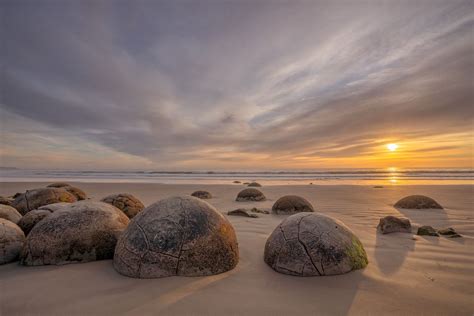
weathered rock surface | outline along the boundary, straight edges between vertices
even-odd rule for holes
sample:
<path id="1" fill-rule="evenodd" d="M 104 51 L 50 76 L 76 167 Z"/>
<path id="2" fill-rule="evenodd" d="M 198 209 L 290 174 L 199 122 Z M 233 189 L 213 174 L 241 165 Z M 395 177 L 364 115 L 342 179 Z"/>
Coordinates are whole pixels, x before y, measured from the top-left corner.
<path id="1" fill-rule="evenodd" d="M 57 182 L 53 183 L 47 186 L 48 187 L 59 188 L 66 187 L 70 187 L 71 185 L 67 183 L 63 182 Z"/>
<path id="2" fill-rule="evenodd" d="M 18 210 L 23 216 L 30 211 L 38 208 L 45 205 L 61 202 L 66 202 L 71 203 L 77 201 L 76 197 L 62 188 L 42 188 L 38 189 L 28 190 L 26 192 L 16 197 L 12 204 L 12 206 Z"/>
<path id="3" fill-rule="evenodd" d="M 25 241 L 25 235 L 17 225 L 10 221 L 2 218 L 0 218 L 0 264 L 4 264 L 15 261 L 17 260 L 22 249 Z"/>
<path id="4" fill-rule="evenodd" d="M 18 225 L 23 231 L 26 236 L 27 236 L 33 227 L 44 218 L 50 214 L 51 214 L 51 211 L 45 210 L 34 210 L 29 212 L 22 217 L 18 223 Z"/>
<path id="5" fill-rule="evenodd" d="M 207 191 L 199 190 L 194 192 L 190 195 L 201 199 L 211 199 L 212 197 L 211 193 Z"/>
<path id="6" fill-rule="evenodd" d="M 237 195 L 236 201 L 264 201 L 266 198 L 264 194 L 260 191 L 256 189 L 252 188 L 248 188 L 243 190 Z"/>
<path id="7" fill-rule="evenodd" d="M 21 254 L 20 262 L 25 265 L 58 265 L 70 263 L 77 263 L 112 258 L 117 240 L 119 236 L 129 223 L 129 219 L 122 211 L 111 205 L 103 202 L 79 201 L 62 207 L 44 218 L 35 225 L 28 235 L 25 246 Z"/>
<path id="8" fill-rule="evenodd" d="M 123 211 L 129 218 L 133 218 L 135 216 L 145 208 L 144 204 L 137 198 L 131 194 L 125 193 L 121 193 L 119 194 L 113 194 L 106 197 L 101 200 L 104 202 L 113 205 Z"/>
<path id="9" fill-rule="evenodd" d="M 450 227 L 448 228 L 438 230 L 438 233 L 441 235 L 446 236 L 450 238 L 457 238 L 462 237 L 461 235 L 456 232 L 453 228 Z"/>
<path id="10" fill-rule="evenodd" d="M 256 182 L 252 182 L 247 185 L 249 187 L 262 187 L 262 185 Z"/>
<path id="11" fill-rule="evenodd" d="M 227 215 L 234 216 L 240 216 L 254 218 L 258 218 L 258 216 L 259 215 L 250 213 L 250 211 L 246 209 L 234 209 L 236 210 L 228 211 Z"/>
<path id="12" fill-rule="evenodd" d="M 398 232 L 411 233 L 411 224 L 408 218 L 401 218 L 393 216 L 387 216 L 385 217 L 380 219 L 379 223 L 377 227 L 383 234 Z"/>
<path id="13" fill-rule="evenodd" d="M 68 192 L 75 196 L 78 201 L 84 200 L 87 199 L 87 196 L 85 192 L 78 188 L 77 187 L 68 186 L 62 188 L 64 189 Z"/>
<path id="14" fill-rule="evenodd" d="M 438 237 L 439 235 L 436 231 L 432 226 L 422 226 L 418 228 L 417 235 L 426 236 L 434 236 Z"/>
<path id="15" fill-rule="evenodd" d="M 189 196 L 168 198 L 157 202 L 147 207 L 132 220 L 117 244 L 114 259 L 114 267 L 120 273 L 127 276 L 138 278 L 156 278 L 176 275 L 183 276 L 201 276 L 217 274 L 233 269 L 237 265 L 239 258 L 238 245 L 234 229 L 228 220 L 212 206 L 206 202 L 197 198 Z"/>
<path id="16" fill-rule="evenodd" d="M 433 199 L 429 197 L 421 195 L 412 195 L 403 198 L 398 201 L 394 206 L 395 208 L 408 209 L 442 209 L 444 208 Z"/>
<path id="17" fill-rule="evenodd" d="M 60 203 L 55 203 L 42 206 L 37 209 L 40 210 L 45 210 L 51 212 L 55 212 L 59 210 L 67 208 L 70 204 L 71 203 L 62 202 L 58 202 Z"/>
<path id="18" fill-rule="evenodd" d="M 2 204 L 0 204 L 0 218 L 2 218 L 10 221 L 16 224 L 18 223 L 22 216 L 16 209 L 11 206 Z"/>
<path id="19" fill-rule="evenodd" d="M 266 242 L 264 256 L 264 261 L 276 271 L 285 274 L 300 276 L 315 276 L 343 274 L 354 270 L 364 268 L 368 263 L 367 255 L 362 244 L 349 228 L 340 221 L 324 215 L 315 213 L 300 213 L 289 216 L 275 229 Z"/>
<path id="20" fill-rule="evenodd" d="M 290 215 L 295 214 L 301 212 L 314 212 L 314 209 L 310 202 L 303 198 L 299 196 L 291 195 L 287 195 L 280 198 L 276 201 L 272 207 L 272 212 L 276 214 L 283 215 Z"/>
<path id="21" fill-rule="evenodd" d="M 3 205 L 7 205 L 11 206 L 11 205 L 13 201 L 13 199 L 12 198 L 4 197 L 5 196 L 0 196 L 0 204 Z"/>
<path id="22" fill-rule="evenodd" d="M 256 213 L 266 214 L 270 214 L 270 212 L 266 210 L 262 210 L 257 208 L 254 208 L 250 209 L 251 212 Z"/>

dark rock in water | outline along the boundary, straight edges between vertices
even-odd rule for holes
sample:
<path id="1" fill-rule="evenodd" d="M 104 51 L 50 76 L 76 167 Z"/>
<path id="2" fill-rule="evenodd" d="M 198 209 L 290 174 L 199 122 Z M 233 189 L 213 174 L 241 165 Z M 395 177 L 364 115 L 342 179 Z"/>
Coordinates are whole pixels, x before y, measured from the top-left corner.
<path id="1" fill-rule="evenodd" d="M 248 186 L 249 187 L 262 187 L 262 185 L 256 182 L 251 182 L 253 183 L 249 183 Z"/>
<path id="2" fill-rule="evenodd" d="M 242 182 L 240 181 L 236 181 L 238 180 L 234 181 L 233 182 L 233 183 L 240 184 Z"/>
<path id="3" fill-rule="evenodd" d="M 40 265 L 58 265 L 70 263 L 77 263 L 108 259 L 112 259 L 117 240 L 120 235 L 129 223 L 129 219 L 122 211 L 111 205 L 103 202 L 79 201 L 68 205 L 48 215 L 36 224 L 28 234 L 20 259 L 21 264 L 33 266 Z"/>
<path id="4" fill-rule="evenodd" d="M 450 238 L 457 238 L 462 237 L 461 235 L 456 232 L 453 228 L 449 227 L 444 229 L 438 230 L 438 233 L 441 235 L 446 236 Z"/>
<path id="5" fill-rule="evenodd" d="M 18 222 L 22 217 L 22 216 L 16 209 L 11 206 L 2 204 L 0 204 L 0 218 L 2 218 L 10 221 L 16 224 L 18 223 Z"/>
<path id="6" fill-rule="evenodd" d="M 429 226 L 422 226 L 418 228 L 417 235 L 434 236 L 438 237 L 439 235 L 433 227 Z"/>
<path id="7" fill-rule="evenodd" d="M 236 216 L 241 216 L 254 218 L 258 218 L 258 215 L 250 213 L 249 210 L 245 209 L 238 209 L 227 212 L 227 215 Z"/>
<path id="8" fill-rule="evenodd" d="M 131 194 L 125 193 L 121 193 L 119 194 L 113 194 L 103 198 L 101 201 L 109 204 L 113 205 L 121 210 L 130 218 L 132 218 L 142 211 L 145 207 L 141 201 L 137 198 Z"/>
<path id="9" fill-rule="evenodd" d="M 201 199 L 211 199 L 212 197 L 211 193 L 210 193 L 207 191 L 199 190 L 194 192 L 190 195 Z"/>
<path id="10" fill-rule="evenodd" d="M 203 276 L 217 274 L 233 269 L 237 265 L 239 258 L 238 244 L 234 229 L 228 220 L 212 206 L 203 200 L 189 196 L 168 198 L 157 202 L 149 206 L 132 219 L 128 227 L 118 241 L 114 258 L 114 267 L 120 274 L 137 278 L 156 278 L 176 275 L 183 276 Z"/>
<path id="11" fill-rule="evenodd" d="M 13 201 L 13 199 L 11 198 L 0 196 L 0 204 L 2 205 L 6 205 L 11 206 L 11 205 Z"/>
<path id="12" fill-rule="evenodd" d="M 299 196 L 291 195 L 287 195 L 280 198 L 276 201 L 272 207 L 272 212 L 276 214 L 283 215 L 288 215 L 295 214 L 301 212 L 314 212 L 314 209 L 310 202 L 303 198 Z"/>
<path id="13" fill-rule="evenodd" d="M 384 234 L 392 233 L 394 232 L 398 232 L 411 233 L 411 224 L 408 218 L 400 218 L 393 216 L 387 216 L 385 217 L 380 219 L 379 223 L 377 228 Z"/>
<path id="14" fill-rule="evenodd" d="M 299 276 L 315 276 L 343 274 L 354 270 L 364 268 L 368 263 L 367 255 L 361 242 L 353 232 L 340 221 L 324 215 L 315 213 L 300 213 L 289 216 L 275 229 L 266 242 L 264 254 L 264 260 L 271 268 L 280 273 Z"/>
<path id="15" fill-rule="evenodd" d="M 6 219 L 0 218 L 0 265 L 12 262 L 17 260 L 22 249 L 24 245 L 25 239 L 25 235 L 18 226 L 14 223 Z"/>
<path id="16" fill-rule="evenodd" d="M 264 201 L 266 198 L 262 192 L 256 189 L 252 188 L 248 188 L 243 190 L 237 195 L 236 201 Z"/>
<path id="17" fill-rule="evenodd" d="M 270 214 L 270 212 L 266 210 L 256 209 L 258 208 L 253 208 L 249 211 L 251 212 L 265 214 Z"/>
<path id="18" fill-rule="evenodd" d="M 374 186 L 373 188 L 384 188 L 384 186 L 376 185 L 378 186 Z"/>
<path id="19" fill-rule="evenodd" d="M 51 214 L 51 211 L 45 210 L 33 210 L 24 215 L 18 223 L 18 225 L 23 231 L 26 236 L 27 236 L 33 227 L 39 222 L 47 216 Z"/>
<path id="20" fill-rule="evenodd" d="M 59 188 L 66 187 L 70 187 L 71 185 L 67 183 L 63 182 L 54 182 L 56 183 L 49 184 L 47 187 Z"/>
<path id="21" fill-rule="evenodd" d="M 408 209 L 442 209 L 444 208 L 433 199 L 429 197 L 421 195 L 412 195 L 403 198 L 398 201 L 394 206 L 395 208 Z"/>
<path id="22" fill-rule="evenodd" d="M 69 203 L 77 201 L 76 197 L 62 188 L 42 188 L 38 189 L 28 190 L 26 192 L 16 197 L 12 204 L 23 216 L 30 211 L 38 208 L 45 205 L 61 202 L 67 202 Z"/>

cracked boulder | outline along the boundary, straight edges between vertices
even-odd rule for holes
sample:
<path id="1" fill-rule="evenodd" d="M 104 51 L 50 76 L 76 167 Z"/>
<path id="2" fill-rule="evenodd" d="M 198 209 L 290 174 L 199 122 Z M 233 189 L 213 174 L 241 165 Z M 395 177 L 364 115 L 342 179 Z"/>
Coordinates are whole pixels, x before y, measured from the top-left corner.
<path id="1" fill-rule="evenodd" d="M 394 206 L 395 208 L 408 209 L 442 209 L 444 208 L 433 199 L 429 197 L 421 195 L 412 195 L 403 198 L 396 202 Z"/>
<path id="2" fill-rule="evenodd" d="M 10 221 L 2 218 L 0 218 L 0 264 L 4 264 L 12 262 L 17 260 L 22 249 L 25 241 L 25 236 L 21 229 L 17 225 Z"/>
<path id="3" fill-rule="evenodd" d="M 211 193 L 207 191 L 199 190 L 194 192 L 190 195 L 201 199 L 211 199 L 212 197 Z"/>
<path id="4" fill-rule="evenodd" d="M 272 207 L 272 212 L 279 215 L 290 215 L 302 212 L 314 212 L 313 207 L 310 202 L 303 198 L 299 196 L 292 195 L 288 195 L 280 198 L 276 201 Z"/>
<path id="5" fill-rule="evenodd" d="M 264 201 L 266 198 L 264 194 L 260 191 L 257 189 L 251 188 L 247 188 L 238 193 L 236 200 L 237 201 Z"/>
<path id="6" fill-rule="evenodd" d="M 16 224 L 17 224 L 22 217 L 22 215 L 14 208 L 12 206 L 0 204 L 0 218 L 2 218 L 10 221 Z"/>
<path id="7" fill-rule="evenodd" d="M 121 193 L 119 194 L 113 194 L 106 197 L 102 199 L 102 203 L 103 202 L 113 205 L 121 210 L 130 218 L 132 218 L 142 211 L 145 207 L 141 201 L 137 198 L 131 194 L 125 193 Z"/>
<path id="8" fill-rule="evenodd" d="M 218 274 L 231 270 L 237 265 L 239 258 L 238 244 L 234 230 L 229 221 L 211 205 L 204 201 L 190 196 L 174 197 L 161 200 L 149 206 L 131 220 L 129 225 L 117 243 L 114 259 L 114 267 L 122 275 L 137 278 L 157 278 L 177 275 L 182 276 L 202 276 Z"/>
<path id="9" fill-rule="evenodd" d="M 70 203 L 77 201 L 76 197 L 62 188 L 41 188 L 37 189 L 29 190 L 17 196 L 11 205 L 15 208 L 23 215 L 33 210 L 45 205 L 61 202 L 65 202 Z"/>
<path id="10" fill-rule="evenodd" d="M 264 260 L 271 268 L 280 273 L 298 276 L 317 276 L 341 274 L 366 267 L 368 263 L 367 255 L 361 242 L 353 232 L 340 221 L 319 213 L 299 213 L 290 216 L 277 226 L 266 242 L 264 254 Z"/>
<path id="11" fill-rule="evenodd" d="M 392 233 L 397 232 L 407 233 L 411 233 L 411 224 L 409 219 L 405 218 L 398 217 L 392 216 L 387 216 L 385 217 L 380 219 L 377 228 L 384 234 Z"/>
<path id="12" fill-rule="evenodd" d="M 62 182 L 57 182 L 49 185 L 46 187 L 58 188 L 62 188 L 64 189 L 75 196 L 78 201 L 83 200 L 85 200 L 87 197 L 86 193 L 80 189 L 76 187 L 70 185 L 70 184 Z"/>
<path id="13" fill-rule="evenodd" d="M 28 235 L 34 226 L 44 218 L 50 214 L 51 214 L 51 211 L 47 210 L 34 210 L 29 212 L 22 217 L 18 223 L 18 225 L 23 231 L 25 235 Z"/>
<path id="14" fill-rule="evenodd" d="M 121 211 L 108 203 L 88 201 L 79 201 L 63 207 L 48 215 L 34 226 L 28 235 L 20 259 L 21 264 L 32 266 L 41 265 L 58 265 L 72 263 L 78 263 L 113 258 L 115 246 L 119 236 L 128 225 L 130 219 Z"/>

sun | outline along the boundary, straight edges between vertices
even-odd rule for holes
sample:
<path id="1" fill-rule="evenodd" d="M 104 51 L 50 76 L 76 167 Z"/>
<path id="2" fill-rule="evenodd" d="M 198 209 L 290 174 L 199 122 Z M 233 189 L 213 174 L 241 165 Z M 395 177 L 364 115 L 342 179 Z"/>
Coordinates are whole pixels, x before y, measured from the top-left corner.
<path id="1" fill-rule="evenodd" d="M 391 143 L 392 144 L 387 144 L 386 146 L 389 151 L 396 151 L 399 146 L 397 144 Z"/>

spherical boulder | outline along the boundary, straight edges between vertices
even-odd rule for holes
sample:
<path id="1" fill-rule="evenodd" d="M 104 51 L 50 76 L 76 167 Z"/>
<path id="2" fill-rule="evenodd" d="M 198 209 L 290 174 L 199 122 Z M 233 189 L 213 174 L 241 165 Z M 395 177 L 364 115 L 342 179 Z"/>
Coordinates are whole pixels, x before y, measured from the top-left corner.
<path id="1" fill-rule="evenodd" d="M 194 192 L 190 195 L 201 199 L 211 199 L 212 197 L 211 193 L 207 191 L 199 190 Z"/>
<path id="2" fill-rule="evenodd" d="M 285 274 L 300 276 L 315 276 L 343 274 L 354 270 L 364 268 L 368 263 L 367 255 L 360 241 L 349 228 L 340 221 L 318 213 L 298 213 L 288 217 L 276 228 L 267 240 L 264 253 L 264 261 L 276 271 Z"/>
<path id="3" fill-rule="evenodd" d="M 310 202 L 303 198 L 299 196 L 293 195 L 287 195 L 280 198 L 273 204 L 272 208 L 272 212 L 276 214 L 283 215 L 290 215 L 295 214 L 301 212 L 314 212 L 314 209 Z"/>
<path id="4" fill-rule="evenodd" d="M 84 200 L 87 199 L 87 196 L 85 192 L 80 189 L 76 187 L 71 186 L 67 186 L 62 188 L 64 189 L 68 192 L 75 196 L 78 201 Z"/>
<path id="5" fill-rule="evenodd" d="M 0 218 L 2 218 L 10 221 L 16 224 L 18 223 L 22 216 L 16 209 L 11 206 L 0 204 Z"/>
<path id="6" fill-rule="evenodd" d="M 13 201 L 13 199 L 8 197 L 0 196 L 0 204 L 4 205 L 8 205 L 11 206 L 11 205 Z"/>
<path id="7" fill-rule="evenodd" d="M 129 218 L 121 211 L 108 203 L 88 201 L 79 201 L 63 207 L 48 215 L 36 224 L 28 235 L 25 246 L 21 254 L 20 260 L 21 264 L 33 266 L 40 265 L 56 265 L 85 262 L 113 258 L 115 246 L 119 236 L 129 223 Z"/>
<path id="8" fill-rule="evenodd" d="M 403 198 L 398 201 L 394 206 L 395 208 L 408 209 L 442 209 L 444 208 L 433 199 L 429 197 L 421 195 L 412 195 Z"/>
<path id="9" fill-rule="evenodd" d="M 12 204 L 23 216 L 30 211 L 38 208 L 44 205 L 60 202 L 66 202 L 71 203 L 77 201 L 76 197 L 62 188 L 42 188 L 38 189 L 28 190 L 26 192 L 16 197 Z"/>
<path id="10" fill-rule="evenodd" d="M 130 218 L 132 218 L 144 209 L 145 207 L 141 201 L 133 195 L 125 193 L 118 194 L 113 194 L 103 198 L 101 201 L 109 204 L 113 205 L 121 210 Z"/>
<path id="11" fill-rule="evenodd" d="M 247 185 L 249 187 L 262 187 L 262 185 L 256 182 L 252 182 Z"/>
<path id="12" fill-rule="evenodd" d="M 236 200 L 237 201 L 264 201 L 266 198 L 264 194 L 260 191 L 256 189 L 252 188 L 247 188 L 238 193 Z"/>
<path id="13" fill-rule="evenodd" d="M 17 225 L 10 221 L 2 218 L 0 218 L 0 264 L 4 264 L 15 261 L 17 260 L 25 242 L 25 236 L 21 229 Z"/>
<path id="14" fill-rule="evenodd" d="M 46 187 L 60 188 L 64 187 L 68 187 L 72 185 L 69 184 L 64 182 L 56 182 L 51 184 L 50 184 Z"/>
<path id="15" fill-rule="evenodd" d="M 132 219 L 129 225 L 117 243 L 114 259 L 114 267 L 122 275 L 138 278 L 156 278 L 176 275 L 181 276 L 202 276 L 218 274 L 232 269 L 237 265 L 239 258 L 238 245 L 234 229 L 228 220 L 212 206 L 203 200 L 189 196 L 173 197 L 161 200 L 149 206 Z"/>
<path id="16" fill-rule="evenodd" d="M 50 214 L 51 214 L 51 211 L 45 210 L 34 210 L 29 212 L 22 217 L 18 223 L 18 225 L 23 231 L 26 236 L 27 236 L 33 227 L 44 218 Z"/>

